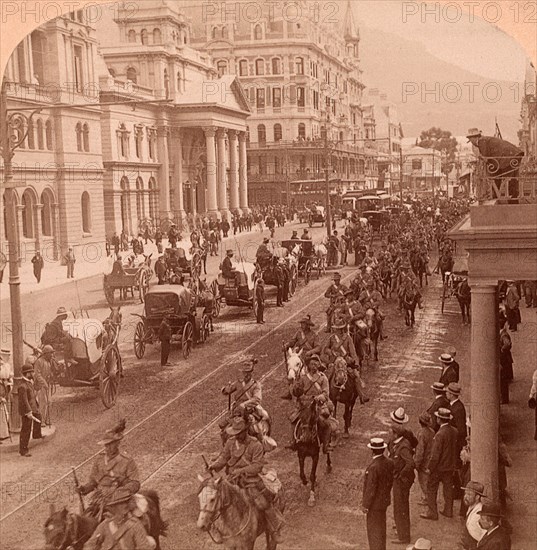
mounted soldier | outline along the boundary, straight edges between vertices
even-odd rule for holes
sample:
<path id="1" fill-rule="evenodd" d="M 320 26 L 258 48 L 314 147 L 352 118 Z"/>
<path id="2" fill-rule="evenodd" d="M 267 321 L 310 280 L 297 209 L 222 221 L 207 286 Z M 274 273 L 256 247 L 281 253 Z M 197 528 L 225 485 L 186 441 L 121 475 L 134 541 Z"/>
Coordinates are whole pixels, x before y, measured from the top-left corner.
<path id="1" fill-rule="evenodd" d="M 344 303 L 345 295 L 348 290 L 346 286 L 341 283 L 341 276 L 338 272 L 333 274 L 333 283 L 327 290 L 324 297 L 330 299 L 330 307 L 326 310 L 327 318 L 327 325 L 326 332 L 331 332 L 332 325 L 332 321 L 335 311 L 337 305 Z"/>
<path id="2" fill-rule="evenodd" d="M 380 310 L 380 306 L 384 300 L 379 290 L 375 289 L 372 281 L 369 281 L 366 285 L 365 290 L 360 294 L 359 300 L 365 310 L 372 309 L 378 317 L 380 328 L 380 338 L 385 340 L 386 336 L 383 333 L 383 323 L 385 316 Z"/>

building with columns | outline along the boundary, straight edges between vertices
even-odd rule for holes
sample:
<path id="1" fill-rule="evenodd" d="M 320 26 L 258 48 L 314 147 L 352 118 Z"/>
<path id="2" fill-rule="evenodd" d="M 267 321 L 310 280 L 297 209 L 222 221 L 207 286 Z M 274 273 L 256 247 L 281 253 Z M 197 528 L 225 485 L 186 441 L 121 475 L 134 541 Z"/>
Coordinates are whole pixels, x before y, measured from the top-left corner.
<path id="1" fill-rule="evenodd" d="M 240 83 L 233 75 L 219 78 L 209 56 L 190 47 L 190 27 L 183 14 L 165 2 L 140 5 L 135 18 L 120 7 L 113 11 L 104 9 L 97 29 L 92 24 L 88 11 L 80 10 L 47 22 L 22 41 L 11 56 L 4 78 L 8 109 L 41 108 L 20 131 L 28 134 L 15 152 L 13 162 L 22 260 L 29 260 L 37 249 L 44 251 L 48 259 L 56 259 L 67 251 L 68 246 L 79 248 L 103 242 L 105 237 L 124 230 L 133 235 L 148 221 L 186 221 L 187 214 L 205 214 L 220 218 L 232 212 L 248 212 L 246 133 L 250 108 Z"/>
<path id="2" fill-rule="evenodd" d="M 248 122 L 248 179 L 251 199 L 257 203 L 286 202 L 294 182 L 316 183 L 324 189 L 325 169 L 328 161 L 332 190 L 376 187 L 378 176 L 374 120 L 362 104 L 363 85 L 359 59 L 360 38 L 350 2 L 343 4 L 344 11 L 333 18 L 338 23 L 326 23 L 327 17 L 319 16 L 311 2 L 259 4 L 258 17 L 248 17 L 249 3 L 241 0 L 232 4 L 212 3 L 204 8 L 185 5 L 186 12 L 193 17 L 192 45 L 211 54 L 220 75 L 236 75 L 245 88 L 252 112 Z"/>

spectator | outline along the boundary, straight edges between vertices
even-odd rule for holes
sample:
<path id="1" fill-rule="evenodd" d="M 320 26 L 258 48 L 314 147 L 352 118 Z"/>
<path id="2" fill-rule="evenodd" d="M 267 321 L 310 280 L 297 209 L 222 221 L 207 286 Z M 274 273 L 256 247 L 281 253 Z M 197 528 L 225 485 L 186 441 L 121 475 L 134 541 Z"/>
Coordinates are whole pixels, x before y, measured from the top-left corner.
<path id="1" fill-rule="evenodd" d="M 452 355 L 448 353 L 443 353 L 439 358 L 443 365 L 442 368 L 442 373 L 439 382 L 443 384 L 446 388 L 451 382 L 459 382 L 459 372 L 454 362 Z"/>
<path id="2" fill-rule="evenodd" d="M 463 498 L 467 509 L 464 529 L 459 544 L 459 548 L 466 550 L 474 550 L 479 542 L 483 537 L 486 531 L 479 525 L 480 515 L 482 508 L 482 497 L 485 497 L 484 491 L 484 487 L 481 483 L 473 481 L 469 481 L 464 488 L 464 494 Z"/>
<path id="3" fill-rule="evenodd" d="M 537 306 L 537 281 L 524 281 L 524 290 L 526 307 L 528 308 L 533 306 L 535 309 Z"/>
<path id="4" fill-rule="evenodd" d="M 423 412 L 419 418 L 420 429 L 417 436 L 418 442 L 415 451 L 414 461 L 418 475 L 418 479 L 422 493 L 422 498 L 419 504 L 422 505 L 427 505 L 427 485 L 428 475 L 426 471 L 432 448 L 432 444 L 435 432 L 431 425 L 432 423 L 431 415 L 427 412 Z"/>
<path id="5" fill-rule="evenodd" d="M 534 440 L 537 440 L 537 369 L 533 372 L 532 382 L 532 386 L 530 392 L 528 404 L 530 408 L 534 409 L 535 415 L 535 429 Z"/>
<path id="6" fill-rule="evenodd" d="M 40 283 L 41 277 L 41 273 L 44 267 L 44 261 L 39 251 L 37 251 L 31 261 L 33 265 L 33 272 L 36 279 L 37 283 Z"/>
<path id="7" fill-rule="evenodd" d="M 67 253 L 65 257 L 65 260 L 67 268 L 67 278 L 74 278 L 74 268 L 76 260 L 75 253 L 74 255 L 73 247 L 70 246 Z"/>
<path id="8" fill-rule="evenodd" d="M 506 315 L 509 325 L 509 329 L 512 331 L 517 331 L 517 326 L 521 321 L 520 312 L 519 307 L 520 297 L 515 286 L 514 281 L 508 279 L 507 284 L 508 285 L 505 299 Z"/>
<path id="9" fill-rule="evenodd" d="M 494 502 L 488 503 L 483 503 L 481 511 L 479 513 L 480 517 L 479 524 L 485 533 L 479 542 L 476 548 L 483 550 L 511 550 L 511 542 L 510 537 L 504 528 L 501 524 L 502 513 L 500 504 Z"/>
<path id="10" fill-rule="evenodd" d="M 499 344 L 500 348 L 499 356 L 500 366 L 500 384 L 501 404 L 509 404 L 509 385 L 513 378 L 513 359 L 511 350 L 512 346 L 512 341 L 508 329 L 508 323 L 505 322 L 500 332 Z"/>
<path id="11" fill-rule="evenodd" d="M 431 426 L 436 433 L 438 430 L 439 426 L 437 418 L 435 414 L 440 408 L 449 408 L 449 402 L 446 396 L 446 390 L 444 385 L 440 382 L 436 382 L 431 386 L 430 386 L 433 391 L 434 399 L 432 403 L 427 410 L 431 418 Z M 426 464 L 423 466 L 426 467 Z"/>

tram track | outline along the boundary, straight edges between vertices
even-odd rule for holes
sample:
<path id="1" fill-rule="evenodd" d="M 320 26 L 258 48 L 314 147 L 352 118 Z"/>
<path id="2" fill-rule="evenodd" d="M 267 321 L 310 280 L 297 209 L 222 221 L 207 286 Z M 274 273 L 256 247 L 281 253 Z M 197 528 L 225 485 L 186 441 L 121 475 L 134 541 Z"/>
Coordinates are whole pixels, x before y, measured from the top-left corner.
<path id="1" fill-rule="evenodd" d="M 309 309 L 324 296 L 324 291 L 317 295 L 258 339 L 239 352 L 235 352 L 231 357 L 227 359 L 179 392 L 176 396 L 170 399 L 139 421 L 125 432 L 125 441 L 128 445 L 134 441 L 139 445 L 141 439 L 151 433 L 150 427 L 152 422 L 157 420 L 163 413 L 176 413 L 174 421 L 186 412 L 178 405 L 180 401 L 189 396 L 197 389 L 203 387 L 208 380 L 215 378 L 228 366 L 232 365 L 241 355 L 246 354 L 262 344 L 268 339 L 276 335 L 305 310 Z M 210 413 L 211 419 L 200 427 L 196 429 L 192 424 L 197 415 L 186 415 L 184 431 L 190 434 L 185 441 L 181 442 L 174 452 L 159 463 L 158 467 L 140 468 L 140 472 L 146 470 L 147 475 L 143 479 L 143 483 L 152 478 L 170 462 L 183 452 L 211 428 L 227 411 L 221 409 L 221 403 L 211 404 L 208 409 L 218 408 L 218 414 Z M 73 472 L 69 469 L 66 473 L 57 478 L 0 518 L 0 523 L 14 517 L 34 503 L 47 499 L 43 498 L 62 482 L 66 482 Z M 101 451 L 92 454 L 74 467 L 77 471 L 85 468 Z M 271 368 L 262 375 L 262 380 L 270 377 L 282 367 L 283 362 L 279 361 L 277 365 Z M 345 280 L 352 276 L 355 271 L 351 268 L 343 268 L 342 272 Z M 192 404 L 185 400 L 181 407 L 188 409 Z M 166 446 L 166 436 L 158 442 Z M 133 437 L 143 429 L 139 437 Z M 208 410 L 202 410 L 203 417 Z M 148 461 L 144 456 L 143 463 Z M 303 291 L 309 287 L 302 287 Z M 301 293 L 294 296 L 304 295 Z M 211 352 L 210 348 L 206 349 Z"/>

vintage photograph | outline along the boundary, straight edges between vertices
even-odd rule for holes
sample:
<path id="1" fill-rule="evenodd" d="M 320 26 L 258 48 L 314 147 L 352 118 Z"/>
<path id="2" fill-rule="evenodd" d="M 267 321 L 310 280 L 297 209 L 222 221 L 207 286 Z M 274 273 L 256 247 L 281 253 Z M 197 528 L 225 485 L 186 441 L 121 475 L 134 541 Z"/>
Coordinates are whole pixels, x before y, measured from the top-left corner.
<path id="1" fill-rule="evenodd" d="M 0 5 L 0 545 L 3 550 L 491 550 L 536 550 L 537 541 L 537 5 L 536 1 L 275 0 L 1 0 Z"/>

